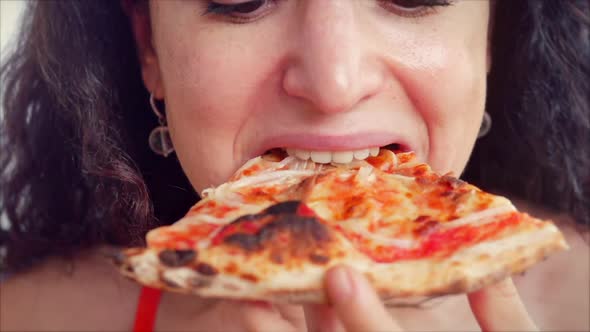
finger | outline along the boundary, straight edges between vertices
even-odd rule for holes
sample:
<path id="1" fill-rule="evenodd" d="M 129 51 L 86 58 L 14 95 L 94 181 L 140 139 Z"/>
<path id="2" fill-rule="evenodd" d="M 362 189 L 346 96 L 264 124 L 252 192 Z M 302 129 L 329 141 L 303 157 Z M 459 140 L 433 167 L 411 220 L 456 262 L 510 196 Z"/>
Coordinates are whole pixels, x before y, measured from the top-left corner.
<path id="1" fill-rule="evenodd" d="M 251 332 L 273 332 L 278 331 L 295 332 L 296 330 L 293 325 L 282 317 L 279 312 L 275 309 L 273 305 L 267 302 L 259 301 L 244 301 L 240 309 L 242 319 L 242 323 L 246 331 Z"/>
<path id="2" fill-rule="evenodd" d="M 511 279 L 508 278 L 503 281 L 469 294 L 468 297 L 471 309 L 483 332 L 484 331 L 536 331 L 538 330 L 528 313 L 518 294 L 518 292 Z"/>
<path id="3" fill-rule="evenodd" d="M 334 311 L 345 327 L 346 331 L 353 332 L 384 331 L 401 331 L 401 328 L 395 323 L 371 285 L 362 275 L 350 268 L 339 266 L 328 271 L 326 278 L 326 287 L 328 298 Z"/>
<path id="4" fill-rule="evenodd" d="M 347 332 L 342 322 L 338 317 L 336 313 L 332 307 L 328 305 L 309 305 L 304 308 L 307 327 L 307 332 L 322 332 L 326 331 L 335 332 Z"/>
<path id="5" fill-rule="evenodd" d="M 279 312 L 281 316 L 297 329 L 297 331 L 306 331 L 306 320 L 304 312 L 303 307 L 294 305 L 282 304 L 275 304 L 275 309 Z"/>

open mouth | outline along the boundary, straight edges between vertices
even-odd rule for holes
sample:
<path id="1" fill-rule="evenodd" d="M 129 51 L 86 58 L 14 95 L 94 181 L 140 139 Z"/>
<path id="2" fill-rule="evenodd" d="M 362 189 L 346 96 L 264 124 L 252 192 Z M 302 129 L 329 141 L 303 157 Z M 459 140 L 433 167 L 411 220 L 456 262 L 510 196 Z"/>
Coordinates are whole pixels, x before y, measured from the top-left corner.
<path id="1" fill-rule="evenodd" d="M 381 147 L 373 147 L 349 151 L 324 151 L 310 150 L 295 148 L 274 148 L 265 152 L 265 155 L 270 154 L 286 156 L 292 156 L 304 160 L 310 160 L 316 163 L 321 163 L 326 164 L 333 163 L 344 164 L 352 162 L 354 160 L 363 160 L 369 157 L 378 155 L 380 149 L 387 149 L 397 153 L 407 151 L 400 144 L 394 143 Z"/>

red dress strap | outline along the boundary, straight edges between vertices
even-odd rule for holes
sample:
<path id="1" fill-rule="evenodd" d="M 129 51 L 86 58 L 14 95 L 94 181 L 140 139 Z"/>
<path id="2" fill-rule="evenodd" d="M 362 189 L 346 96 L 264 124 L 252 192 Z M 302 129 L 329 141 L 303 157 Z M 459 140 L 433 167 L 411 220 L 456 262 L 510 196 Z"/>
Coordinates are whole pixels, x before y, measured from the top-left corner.
<path id="1" fill-rule="evenodd" d="M 141 290 L 136 313 L 133 331 L 136 332 L 153 332 L 158 308 L 161 296 L 161 291 L 158 289 L 143 286 Z"/>

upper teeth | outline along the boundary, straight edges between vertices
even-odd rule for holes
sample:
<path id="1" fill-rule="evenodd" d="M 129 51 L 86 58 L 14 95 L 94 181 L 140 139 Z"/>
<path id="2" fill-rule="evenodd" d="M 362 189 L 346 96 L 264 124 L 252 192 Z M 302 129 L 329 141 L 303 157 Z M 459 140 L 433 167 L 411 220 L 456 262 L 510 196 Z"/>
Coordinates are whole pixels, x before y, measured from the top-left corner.
<path id="1" fill-rule="evenodd" d="M 316 151 L 300 149 L 287 148 L 286 150 L 288 154 L 303 160 L 307 160 L 311 158 L 312 161 L 318 163 L 350 163 L 353 159 L 360 160 L 366 159 L 370 156 L 377 156 L 379 153 L 379 147 L 374 147 L 370 148 L 351 151 Z"/>

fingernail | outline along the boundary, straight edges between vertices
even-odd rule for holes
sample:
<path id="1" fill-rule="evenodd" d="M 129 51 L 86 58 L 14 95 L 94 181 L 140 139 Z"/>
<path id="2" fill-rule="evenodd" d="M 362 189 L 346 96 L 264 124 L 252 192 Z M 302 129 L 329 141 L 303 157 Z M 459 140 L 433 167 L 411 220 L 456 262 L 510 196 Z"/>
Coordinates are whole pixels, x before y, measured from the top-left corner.
<path id="1" fill-rule="evenodd" d="M 329 299 L 331 303 L 337 303 L 345 301 L 352 296 L 353 288 L 352 280 L 351 276 L 349 272 L 345 267 L 340 266 L 332 269 L 328 272 L 326 283 L 327 283 L 327 290 Z"/>

